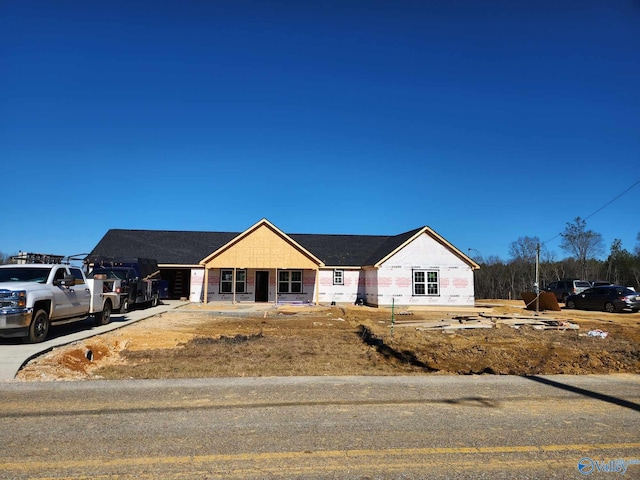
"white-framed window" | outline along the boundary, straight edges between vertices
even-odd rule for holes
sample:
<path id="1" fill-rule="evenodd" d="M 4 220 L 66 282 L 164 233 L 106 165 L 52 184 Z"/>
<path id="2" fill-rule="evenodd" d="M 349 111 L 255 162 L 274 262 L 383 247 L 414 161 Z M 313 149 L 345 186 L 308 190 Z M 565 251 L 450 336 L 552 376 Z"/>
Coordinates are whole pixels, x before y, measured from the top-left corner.
<path id="1" fill-rule="evenodd" d="M 278 273 L 278 277 L 279 281 L 278 286 L 278 293 L 302 293 L 302 270 L 280 270 Z"/>
<path id="2" fill-rule="evenodd" d="M 424 295 L 439 295 L 439 272 L 436 270 L 413 270 L 413 295 L 417 296 Z"/>
<path id="3" fill-rule="evenodd" d="M 344 271 L 345 270 L 337 269 L 333 271 L 333 284 L 336 285 L 344 285 Z"/>
<path id="4" fill-rule="evenodd" d="M 220 293 L 233 293 L 232 285 L 233 287 L 233 269 L 222 269 L 220 277 Z M 236 286 L 235 293 L 246 293 L 246 270 L 242 269 L 243 270 L 236 270 Z"/>

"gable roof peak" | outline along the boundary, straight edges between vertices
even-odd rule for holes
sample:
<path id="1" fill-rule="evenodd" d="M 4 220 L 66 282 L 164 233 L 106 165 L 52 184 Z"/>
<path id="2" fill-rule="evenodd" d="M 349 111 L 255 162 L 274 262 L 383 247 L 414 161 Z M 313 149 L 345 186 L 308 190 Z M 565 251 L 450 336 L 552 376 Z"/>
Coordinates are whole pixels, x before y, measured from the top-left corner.
<path id="1" fill-rule="evenodd" d="M 250 236 L 261 228 L 265 227 L 275 233 L 276 236 L 279 237 L 303 253 L 307 257 L 311 259 L 316 263 L 320 265 L 324 265 L 322 260 L 295 240 L 289 235 L 279 229 L 265 218 L 263 218 L 241 233 L 237 234 L 226 243 L 199 261 L 199 264 L 206 265 L 222 253 L 240 242 L 244 239 Z"/>

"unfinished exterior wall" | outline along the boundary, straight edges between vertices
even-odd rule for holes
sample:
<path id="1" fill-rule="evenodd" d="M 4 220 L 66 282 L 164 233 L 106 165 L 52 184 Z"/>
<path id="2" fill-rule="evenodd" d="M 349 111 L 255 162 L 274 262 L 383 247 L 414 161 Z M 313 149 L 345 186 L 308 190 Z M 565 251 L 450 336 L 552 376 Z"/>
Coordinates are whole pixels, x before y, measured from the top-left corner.
<path id="1" fill-rule="evenodd" d="M 256 302 L 289 303 L 354 304 L 360 299 L 372 306 L 411 305 L 474 306 L 473 262 L 434 232 L 425 227 L 419 235 L 393 252 L 386 260 L 373 266 L 325 267 L 321 261 L 267 222 L 260 223 L 215 252 L 201 262 L 208 269 L 192 269 L 190 300 L 196 302 Z M 244 273 L 245 281 L 238 287 L 238 272 Z M 282 272 L 289 272 L 289 277 L 279 278 Z M 208 277 L 208 286 L 203 284 Z"/>
<path id="2" fill-rule="evenodd" d="M 198 303 L 203 301 L 204 291 L 203 293 L 204 285 L 204 268 L 197 268 L 191 269 L 191 275 L 190 292 L 189 301 Z"/>
<path id="3" fill-rule="evenodd" d="M 364 297 L 365 303 L 369 305 L 377 306 L 379 301 L 378 290 L 378 273 L 377 269 L 373 268 L 362 270 L 361 275 L 361 281 L 363 285 Z"/>
<path id="4" fill-rule="evenodd" d="M 343 285 L 334 284 L 334 269 L 323 269 L 318 271 L 318 302 L 322 304 L 355 304 L 361 297 L 368 305 L 377 306 L 422 306 L 437 305 L 474 306 L 474 288 L 472 268 L 445 246 L 424 233 L 393 255 L 378 268 L 352 269 L 342 269 Z M 267 302 L 280 303 L 316 303 L 316 270 L 302 270 L 302 293 L 277 293 L 277 272 L 284 269 L 250 268 L 246 270 L 245 292 L 235 292 L 235 302 L 256 302 L 256 271 L 269 271 L 269 277 Z M 220 293 L 220 268 L 209 269 L 208 302 L 234 302 L 234 293 Z M 414 275 L 416 271 L 437 272 L 437 293 L 414 294 Z M 204 302 L 204 269 L 191 269 L 191 289 L 190 302 Z"/>
<path id="5" fill-rule="evenodd" d="M 441 305 L 474 306 L 474 294 L 473 271 L 469 265 L 443 245 L 425 233 L 386 260 L 377 272 L 377 290 L 370 295 L 367 288 L 367 302 L 373 305 L 384 306 L 390 306 L 393 302 L 397 305 Z M 415 271 L 428 272 L 437 272 L 437 294 L 430 294 L 416 295 L 414 291 L 414 275 Z"/>
<path id="6" fill-rule="evenodd" d="M 355 304 L 359 296 L 364 296 L 364 291 L 360 287 L 360 281 L 361 269 L 322 269 L 319 273 L 319 290 L 318 301 L 322 304 L 330 304 L 334 302 L 337 304 Z M 334 284 L 334 274 L 335 270 L 342 271 L 343 285 Z"/>

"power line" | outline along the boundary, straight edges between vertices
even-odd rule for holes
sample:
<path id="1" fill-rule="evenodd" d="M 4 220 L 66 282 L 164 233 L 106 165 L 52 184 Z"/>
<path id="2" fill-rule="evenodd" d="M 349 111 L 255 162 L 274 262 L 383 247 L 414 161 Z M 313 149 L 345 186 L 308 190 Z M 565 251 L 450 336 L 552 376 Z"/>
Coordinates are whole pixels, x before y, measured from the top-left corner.
<path id="1" fill-rule="evenodd" d="M 640 179 L 633 184 L 625 190 L 612 199 L 601 207 L 588 216 L 584 218 L 585 221 L 597 213 L 626 193 L 634 187 L 639 184 L 640 184 Z"/>
<path id="2" fill-rule="evenodd" d="M 609 205 L 622 196 L 630 190 L 639 184 L 640 184 L 640 178 L 638 180 L 622 192 L 613 198 L 593 212 L 589 215 L 584 218 L 585 221 L 599 212 Z M 543 245 L 561 236 L 561 233 L 558 234 L 546 241 L 541 243 Z"/>

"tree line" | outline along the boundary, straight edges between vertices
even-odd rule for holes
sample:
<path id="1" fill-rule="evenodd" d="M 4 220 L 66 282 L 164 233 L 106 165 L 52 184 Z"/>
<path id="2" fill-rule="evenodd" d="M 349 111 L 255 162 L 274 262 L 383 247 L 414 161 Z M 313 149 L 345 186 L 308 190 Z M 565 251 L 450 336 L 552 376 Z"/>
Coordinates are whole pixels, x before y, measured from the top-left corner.
<path id="1" fill-rule="evenodd" d="M 586 221 L 577 216 L 573 222 L 569 222 L 561 235 L 562 239 L 560 247 L 569 257 L 557 261 L 554 253 L 547 250 L 537 237 L 521 237 L 510 244 L 509 251 L 510 259 L 506 262 L 496 257 L 483 258 L 480 254 L 472 258 L 482 267 L 474 275 L 476 298 L 490 298 L 519 299 L 523 291 L 535 291 L 536 271 L 537 262 L 540 289 L 552 282 L 564 278 L 576 278 L 586 280 L 604 280 L 618 285 L 631 286 L 640 291 L 640 232 L 637 238 L 638 243 L 632 253 L 623 248 L 621 240 L 615 239 L 610 247 L 606 260 L 597 259 L 605 254 L 604 242 L 600 233 L 587 229 Z M 0 253 L 0 264 L 10 263 L 11 255 Z"/>
<path id="2" fill-rule="evenodd" d="M 538 264 L 539 288 L 543 288 L 550 283 L 565 278 L 573 278 L 585 280 L 602 280 L 618 285 L 630 286 L 638 290 L 640 286 L 640 232 L 634 251 L 630 252 L 622 247 L 622 240 L 616 239 L 612 242 L 606 259 L 601 260 L 605 253 L 604 242 L 600 234 L 588 229 L 585 221 L 578 216 L 573 222 L 569 222 L 561 236 L 562 240 L 560 247 L 569 257 L 561 260 L 556 259 L 554 253 L 547 250 L 537 237 L 521 237 L 510 244 L 509 251 L 510 259 L 506 262 L 496 257 L 485 258 L 478 256 L 472 258 L 482 267 L 474 275 L 476 298 L 491 298 L 516 299 L 521 298 L 521 293 L 526 291 L 535 292 L 536 270 L 536 263 Z"/>

